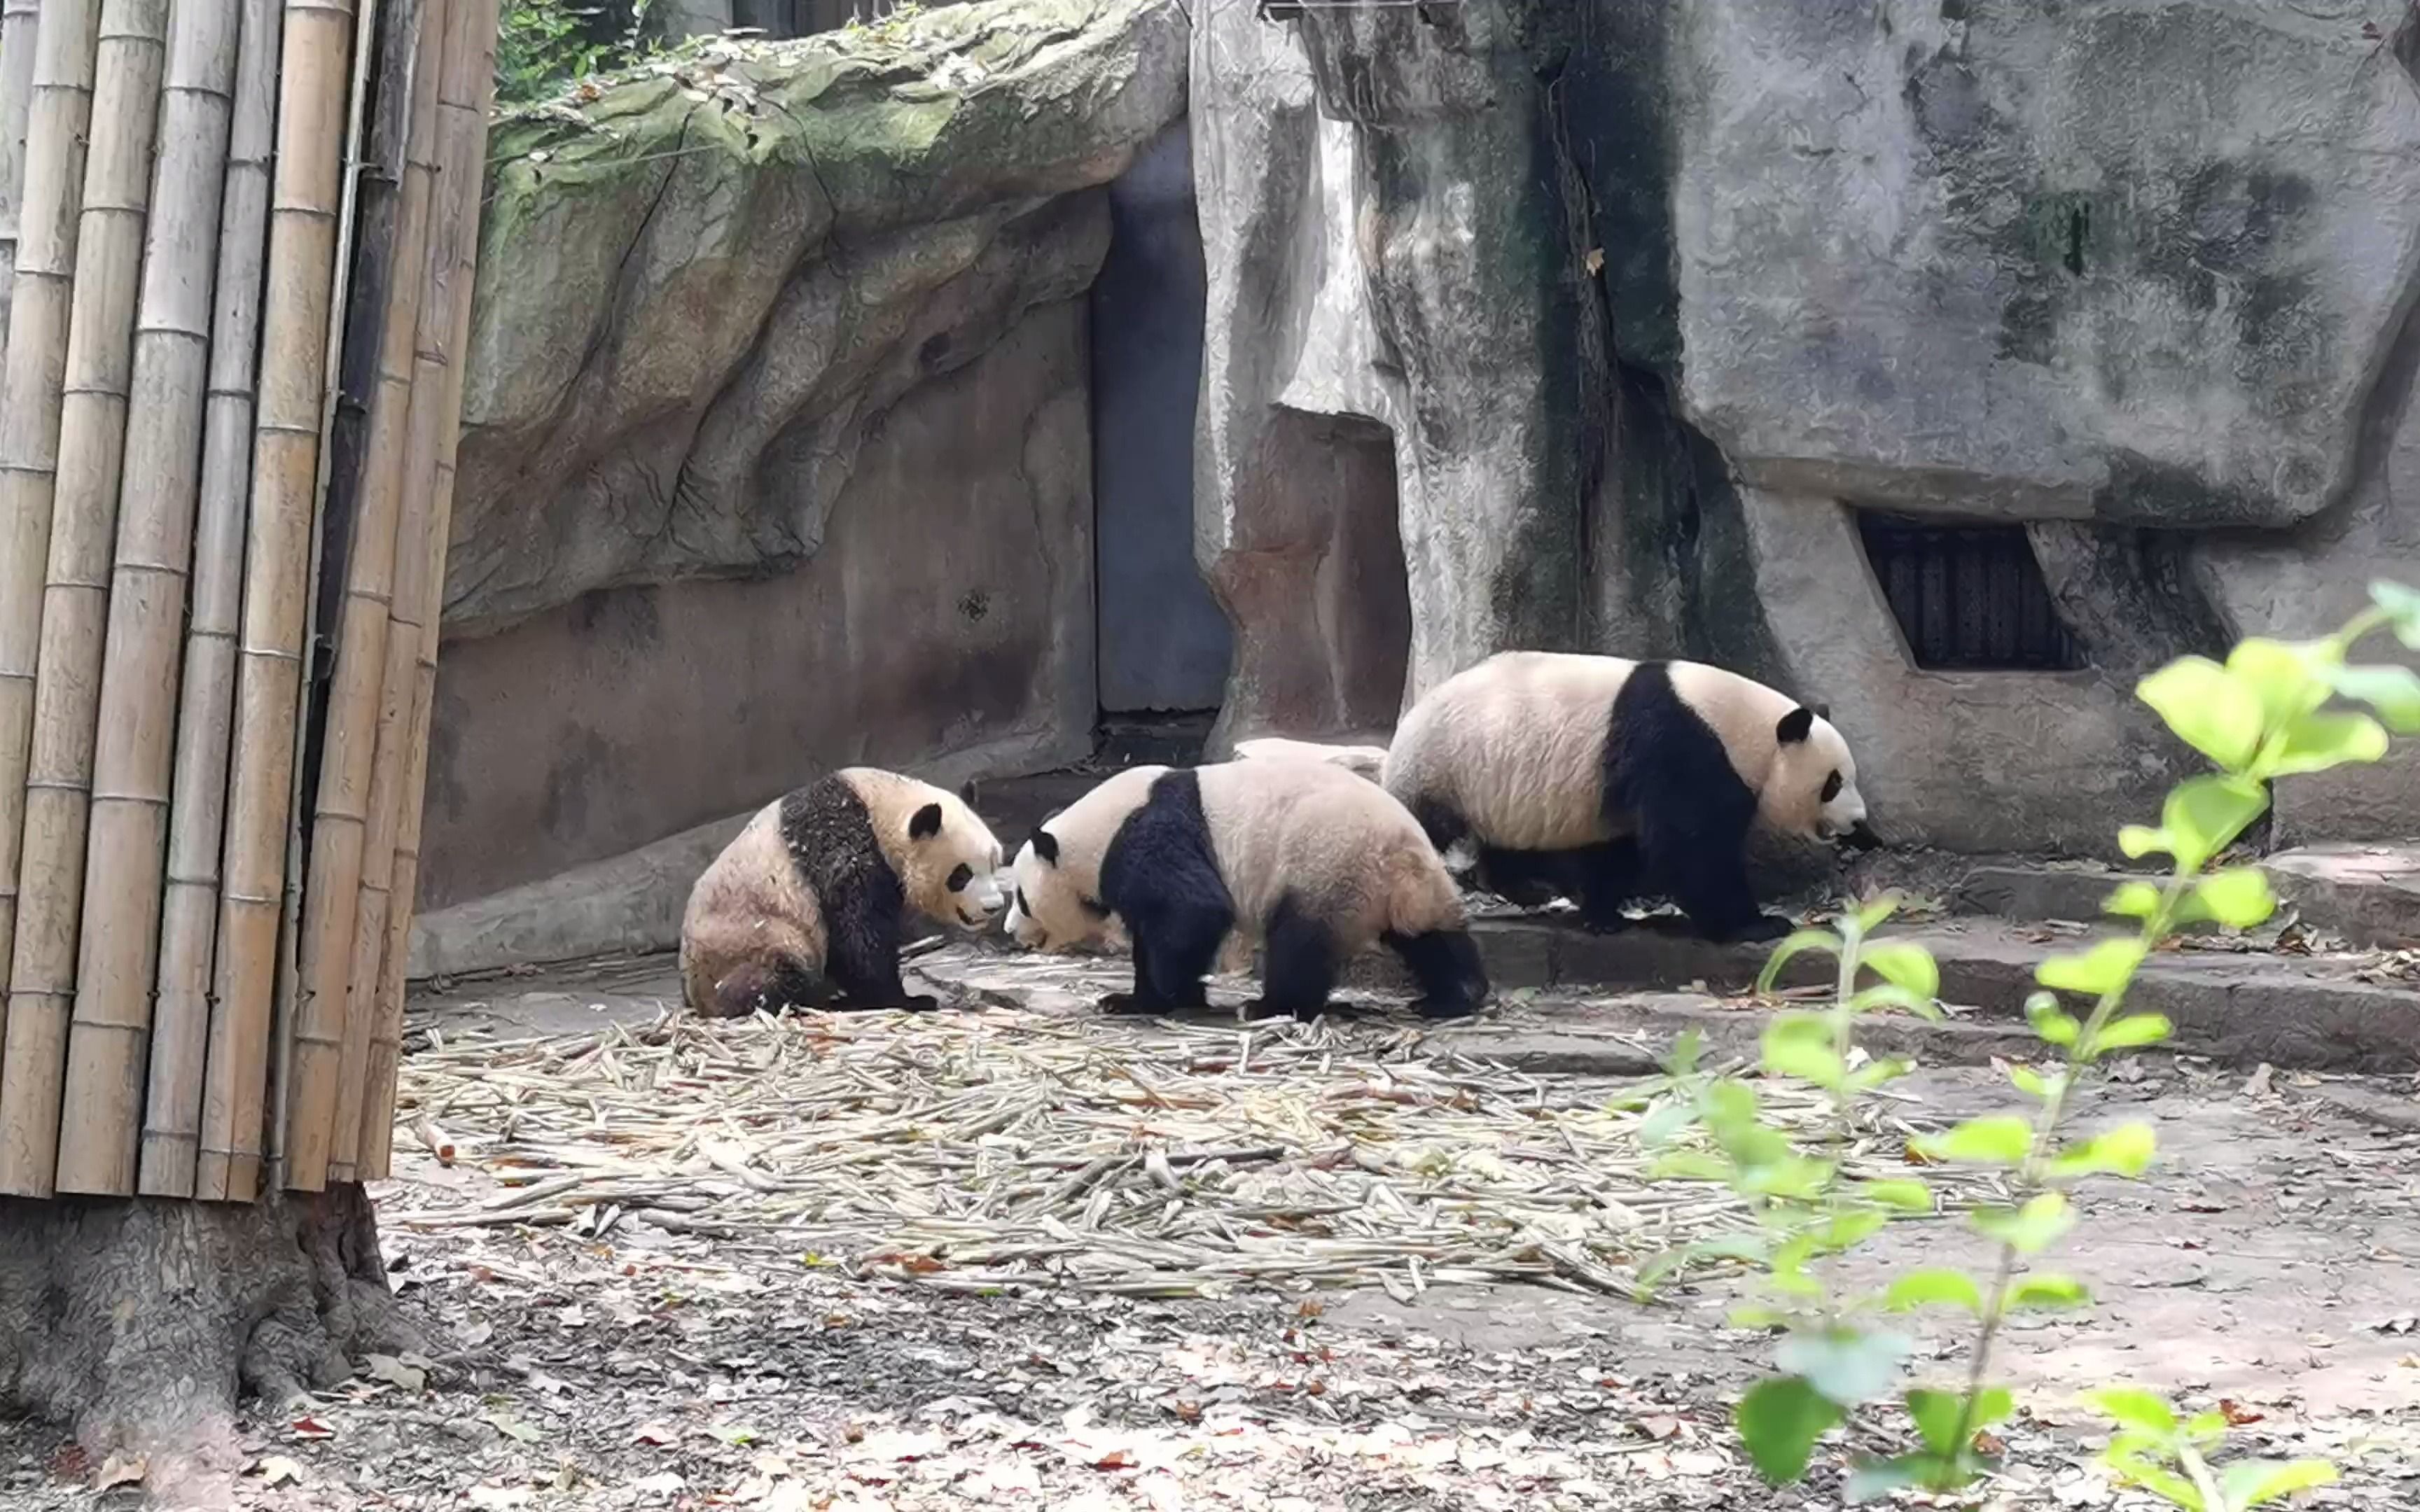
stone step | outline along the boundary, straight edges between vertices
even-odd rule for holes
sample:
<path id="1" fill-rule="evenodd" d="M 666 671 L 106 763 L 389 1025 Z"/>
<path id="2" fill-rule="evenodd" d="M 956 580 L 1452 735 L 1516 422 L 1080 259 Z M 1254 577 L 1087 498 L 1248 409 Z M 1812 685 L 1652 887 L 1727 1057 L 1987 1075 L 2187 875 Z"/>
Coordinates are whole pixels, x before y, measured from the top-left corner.
<path id="1" fill-rule="evenodd" d="M 2280 899 L 2294 907 L 2304 924 L 2358 947 L 2409 948 L 2420 945 L 2420 844 L 2315 846 L 2283 851 L 2262 862 Z M 1968 872 L 1947 902 L 1957 913 L 2024 920 L 2098 920 L 2110 891 L 2135 873 L 2039 863 L 1980 863 Z"/>
<path id="2" fill-rule="evenodd" d="M 2170 1047 L 2248 1067 L 2265 1060 L 2281 1068 L 2394 1073 L 2420 1069 L 2420 980 L 2389 976 L 2393 964 L 2373 955 L 2306 956 L 2195 949 L 2162 952 L 2142 966 L 2128 1000 L 2131 1011 L 2162 1012 L 2176 1026 Z M 1770 954 L 1770 946 L 1716 946 L 1652 921 L 1611 934 L 1594 934 L 1566 922 L 1533 918 L 1481 919 L 1473 928 L 1497 987 L 1583 995 L 1684 991 L 1736 994 L 1752 986 Z M 1977 918 L 1885 932 L 1927 946 L 1940 966 L 1942 1001 L 1974 1011 L 1962 1021 L 1968 1026 L 2017 1028 L 2040 960 L 2094 936 Z M 1410 985 L 1392 958 L 1373 954 L 1353 963 L 1347 981 L 1403 992 Z M 1830 982 L 1833 964 L 1809 954 L 1792 962 L 1781 980 L 1792 987 Z"/>

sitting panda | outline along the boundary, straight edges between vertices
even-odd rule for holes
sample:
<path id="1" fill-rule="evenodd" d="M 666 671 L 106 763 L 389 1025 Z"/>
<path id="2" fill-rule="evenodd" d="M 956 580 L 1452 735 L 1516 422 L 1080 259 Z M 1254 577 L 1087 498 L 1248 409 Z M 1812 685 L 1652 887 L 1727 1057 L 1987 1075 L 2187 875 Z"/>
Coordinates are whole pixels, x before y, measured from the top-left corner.
<path id="1" fill-rule="evenodd" d="M 1488 983 L 1454 884 L 1413 817 L 1373 782 L 1332 762 L 1263 758 L 1181 769 L 1143 765 L 1116 774 L 1045 823 L 1016 855 L 1007 928 L 1027 947 L 1067 949 L 1101 942 L 1114 918 L 1131 939 L 1135 991 L 1103 1000 L 1112 1012 L 1206 1007 L 1203 981 L 1232 932 L 1264 948 L 1262 995 L 1248 1007 L 1249 1016 L 1287 1013 L 1309 1021 L 1326 1007 L 1343 960 L 1382 941 L 1402 959 L 1422 989 L 1417 1008 L 1432 1018 L 1471 1013 L 1487 996 Z"/>
<path id="2" fill-rule="evenodd" d="M 1623 905 L 1641 893 L 1669 896 L 1700 933 L 1715 940 L 1770 940 L 1789 932 L 1789 922 L 1761 913 L 1746 878 L 1745 841 L 1753 820 L 1801 839 L 1874 845 L 1850 748 L 1823 713 L 1736 672 L 1690 661 L 1634 661 L 1603 656 L 1516 651 L 1498 654 L 1451 677 L 1416 702 L 1401 722 L 1382 771 L 1382 785 L 1415 814 L 1441 852 L 1466 839 L 1477 844 L 1481 887 L 1532 907 L 1557 892 L 1574 899 L 1590 928 L 1619 928 Z"/>
<path id="3" fill-rule="evenodd" d="M 902 912 L 906 905 L 942 923 L 980 930 L 1005 901 L 998 880 L 1002 848 L 984 823 L 958 796 L 912 778 L 874 768 L 853 767 L 834 772 L 762 809 L 696 881 L 682 923 L 679 957 L 685 1000 L 700 1015 L 727 1016 L 788 1006 L 932 1009 L 931 995 L 907 994 L 899 973 Z"/>

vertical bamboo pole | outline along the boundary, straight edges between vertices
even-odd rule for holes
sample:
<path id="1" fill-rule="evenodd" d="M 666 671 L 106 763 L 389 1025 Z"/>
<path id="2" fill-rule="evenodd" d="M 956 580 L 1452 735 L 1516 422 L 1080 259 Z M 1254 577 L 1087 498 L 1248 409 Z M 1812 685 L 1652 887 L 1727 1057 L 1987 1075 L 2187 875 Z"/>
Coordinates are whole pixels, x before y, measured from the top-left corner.
<path id="1" fill-rule="evenodd" d="M 0 1190 L 43 1197 L 54 1192 L 85 878 L 86 825 L 131 375 L 133 323 L 139 289 L 167 22 L 167 0 L 103 0 L 76 265 L 24 806 L 19 911 L 14 933 L 5 1050 L 0 1050 Z M 132 1135 L 139 1114 L 131 1099 L 120 1106 L 78 1108 L 74 1134 Z"/>
<path id="2" fill-rule="evenodd" d="M 216 267 L 240 15 L 238 0 L 176 0 L 171 19 L 153 201 L 136 327 L 132 393 L 94 764 L 85 898 L 69 1052 L 57 1184 L 61 1190 L 125 1194 L 134 1190 L 146 1057 L 149 1047 L 182 628 L 198 491 L 209 351 L 211 273 Z"/>
<path id="3" fill-rule="evenodd" d="M 331 304 L 334 292 L 354 12 L 350 0 L 286 0 L 267 278 L 263 310 L 243 599 L 214 981 L 217 995 L 201 1139 L 205 1153 L 225 1156 L 225 1196 L 248 1201 L 257 1193 L 295 755 L 300 667 L 304 650 Z"/>
<path id="4" fill-rule="evenodd" d="M 363 1105 L 373 1036 L 374 995 L 350 992 L 356 944 L 371 878 L 382 895 L 393 860 L 395 805 L 380 803 L 398 786 L 396 734 L 381 730 L 391 671 L 392 597 L 411 576 L 398 568 L 398 551 L 417 548 L 426 530 L 414 523 L 406 541 L 406 501 L 414 415 L 434 402 L 415 396 L 412 381 L 422 312 L 427 304 L 432 247 L 430 200 L 449 8 L 444 0 L 416 0 L 411 21 L 394 29 L 413 39 L 408 112 L 382 109 L 372 154 L 396 177 L 385 309 L 340 627 L 335 679 L 320 761 L 317 826 L 305 905 L 302 970 L 304 1008 L 298 1010 L 297 1047 L 303 1042 L 302 1016 L 313 1009 L 342 1023 L 337 1094 L 326 1133 L 326 1180 L 355 1181 Z M 305 1134 L 290 1128 L 286 1147 L 290 1173 L 300 1168 Z M 416 663 L 417 635 L 408 634 L 415 657 L 403 671 L 408 687 Z"/>
<path id="5" fill-rule="evenodd" d="M 29 106 L 32 93 L 40 0 L 0 0 L 0 351 L 5 351 L 8 328 L 8 307 L 17 255 L 19 210 L 23 186 Z"/>
<path id="6" fill-rule="evenodd" d="M 33 98 L 29 110 L 24 189 L 5 370 L 0 370 L 0 959 L 11 949 L 16 922 L 26 766 L 33 717 L 44 579 L 48 561 L 72 289 L 100 18 L 98 0 L 51 0 L 38 30 Z"/>
<path id="7" fill-rule="evenodd" d="M 403 1016 L 409 938 L 413 911 L 443 594 L 443 580 L 475 280 L 489 116 L 493 96 L 493 59 L 498 23 L 497 0 L 457 0 L 466 13 L 455 30 L 464 57 L 447 68 L 442 107 L 452 128 L 437 187 L 444 210 L 455 216 L 453 284 L 433 302 L 450 315 L 443 348 L 433 355 L 442 383 L 422 570 L 426 576 L 418 600 L 418 664 L 403 746 L 404 766 L 381 967 L 377 980 L 375 1054 L 363 1110 L 359 1168 L 363 1180 L 383 1178 L 390 1169 L 396 1061 Z M 424 364 L 414 386 L 433 376 Z"/>
<path id="8" fill-rule="evenodd" d="M 240 0 L 240 42 L 225 179 L 221 199 L 199 510 L 195 521 L 191 617 L 186 630 L 162 916 L 160 961 L 138 1191 L 147 1195 L 226 1197 L 230 1190 L 227 1151 L 199 1151 L 206 1073 L 214 1073 L 213 1096 L 231 1103 L 238 1067 L 231 1060 L 207 1058 L 215 1021 L 210 999 L 250 472 L 254 393 L 281 40 L 280 0 Z"/>

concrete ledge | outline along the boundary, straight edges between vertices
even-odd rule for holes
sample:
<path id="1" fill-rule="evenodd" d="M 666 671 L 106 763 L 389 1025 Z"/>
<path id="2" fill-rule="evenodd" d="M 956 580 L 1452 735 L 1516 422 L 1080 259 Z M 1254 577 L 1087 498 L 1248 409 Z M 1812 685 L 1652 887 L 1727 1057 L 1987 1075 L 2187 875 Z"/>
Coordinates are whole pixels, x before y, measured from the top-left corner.
<path id="1" fill-rule="evenodd" d="M 2420 982 L 2365 981 L 2357 974 L 2370 964 L 2358 957 L 2291 957 L 2251 952 L 2181 951 L 2158 954 L 2139 971 L 2129 1008 L 2165 1014 L 2176 1026 L 2170 1048 L 2247 1066 L 2265 1060 L 2281 1068 L 2395 1073 L 2420 1069 Z M 1770 946 L 1719 947 L 1651 923 L 1603 936 L 1560 922 L 1526 918 L 1481 920 L 1473 929 L 1497 989 L 1582 993 L 1741 992 L 1752 986 L 1770 954 Z M 1926 945 L 1940 964 L 1943 1001 L 1977 1011 L 1959 1026 L 1975 1033 L 2009 1034 L 2010 1048 L 2029 1051 L 2032 1038 L 2022 1023 L 2022 1003 L 2038 987 L 2032 975 L 2040 959 L 2090 936 L 2039 941 L 2012 927 L 1978 920 L 1886 933 Z M 1373 955 L 1353 963 L 1347 981 L 1401 993 L 1411 986 L 1391 957 Z M 1829 960 L 1803 956 L 1784 969 L 1785 986 L 1821 986 L 1834 978 Z M 1878 1034 L 1890 1019 L 1871 1021 Z"/>

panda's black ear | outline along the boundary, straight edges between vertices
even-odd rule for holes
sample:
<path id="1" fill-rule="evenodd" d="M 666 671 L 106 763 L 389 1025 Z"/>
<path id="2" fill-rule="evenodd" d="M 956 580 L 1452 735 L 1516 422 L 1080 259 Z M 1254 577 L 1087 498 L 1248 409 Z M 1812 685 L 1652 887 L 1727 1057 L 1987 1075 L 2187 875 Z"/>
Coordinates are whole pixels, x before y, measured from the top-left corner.
<path id="1" fill-rule="evenodd" d="M 1817 702 L 1809 705 L 1816 718 L 1829 721 L 1830 716 L 1828 703 L 1823 702 Z"/>
<path id="2" fill-rule="evenodd" d="M 1057 839 L 1046 829 L 1037 828 L 1031 838 L 1030 842 L 1036 853 L 1046 864 L 1056 866 L 1059 858 L 1059 848 Z"/>
<path id="3" fill-rule="evenodd" d="M 911 818 L 908 826 L 908 836 L 911 841 L 923 840 L 938 834 L 942 826 L 943 813 L 941 806 L 936 802 L 927 804 L 919 809 Z"/>
<path id="4" fill-rule="evenodd" d="M 957 791 L 960 800 L 968 807 L 971 809 L 976 807 L 979 791 L 979 782 L 977 779 L 970 778 L 960 785 Z"/>
<path id="5" fill-rule="evenodd" d="M 1783 745 L 1792 745 L 1805 741 L 1809 735 L 1815 715 L 1810 709 L 1803 706 L 1793 709 L 1780 720 L 1776 728 L 1776 740 Z"/>

